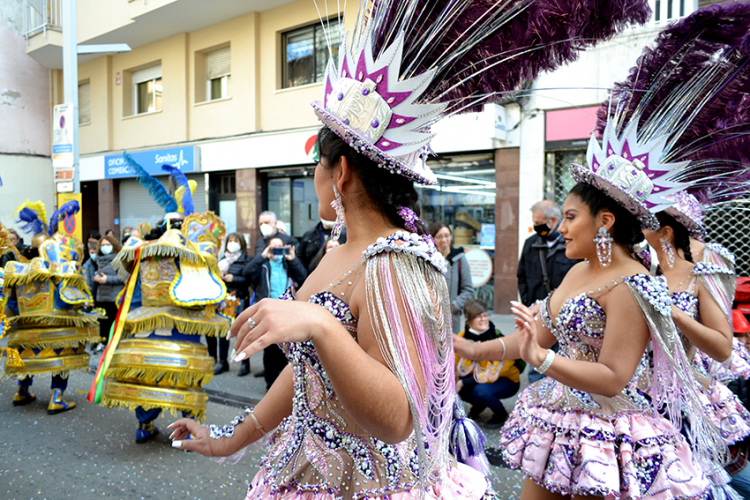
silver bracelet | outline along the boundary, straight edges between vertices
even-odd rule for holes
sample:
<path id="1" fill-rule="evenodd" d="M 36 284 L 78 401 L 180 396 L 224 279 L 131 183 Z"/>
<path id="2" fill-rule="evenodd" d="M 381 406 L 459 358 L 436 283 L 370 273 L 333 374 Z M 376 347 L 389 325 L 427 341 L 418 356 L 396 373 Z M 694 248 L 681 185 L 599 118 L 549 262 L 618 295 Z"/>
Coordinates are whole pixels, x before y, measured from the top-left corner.
<path id="1" fill-rule="evenodd" d="M 540 374 L 544 374 L 551 366 L 556 354 L 553 350 L 547 348 L 547 354 L 543 362 L 536 370 Z"/>
<path id="2" fill-rule="evenodd" d="M 499 337 L 498 339 L 502 345 L 503 349 L 503 353 L 501 358 L 500 360 L 502 363 L 505 359 L 506 355 L 506 346 L 504 341 L 503 338 Z"/>

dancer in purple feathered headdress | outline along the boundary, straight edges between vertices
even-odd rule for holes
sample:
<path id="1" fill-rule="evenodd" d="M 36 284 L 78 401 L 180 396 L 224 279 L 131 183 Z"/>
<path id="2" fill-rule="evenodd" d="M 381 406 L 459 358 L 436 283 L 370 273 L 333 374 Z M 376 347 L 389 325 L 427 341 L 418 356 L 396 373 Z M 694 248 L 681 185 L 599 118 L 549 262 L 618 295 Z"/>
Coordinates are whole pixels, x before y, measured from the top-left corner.
<path id="1" fill-rule="evenodd" d="M 176 422 L 175 446 L 209 455 L 229 456 L 276 427 L 267 456 L 252 483 L 247 498 L 305 498 L 312 500 L 351 498 L 435 498 L 479 499 L 489 492 L 485 474 L 456 461 L 449 451 L 454 449 L 462 460 L 484 469 L 482 434 L 455 406 L 455 380 L 446 263 L 422 223 L 414 182 L 433 185 L 437 179 L 425 162 L 433 135 L 430 128 L 440 120 L 517 89 L 523 81 L 575 59 L 580 51 L 634 23 L 646 22 L 649 12 L 646 0 L 393 0 L 362 2 L 358 18 L 326 69 L 321 100 L 311 104 L 324 126 L 318 136 L 315 181 L 321 217 L 347 228 L 348 242 L 326 255 L 295 296 L 290 288 L 280 301 L 264 300 L 240 314 L 232 329 L 238 335 L 236 359 L 244 359 L 270 343 L 282 344 L 290 363 L 263 400 L 228 426 L 203 429 L 187 421 Z"/>

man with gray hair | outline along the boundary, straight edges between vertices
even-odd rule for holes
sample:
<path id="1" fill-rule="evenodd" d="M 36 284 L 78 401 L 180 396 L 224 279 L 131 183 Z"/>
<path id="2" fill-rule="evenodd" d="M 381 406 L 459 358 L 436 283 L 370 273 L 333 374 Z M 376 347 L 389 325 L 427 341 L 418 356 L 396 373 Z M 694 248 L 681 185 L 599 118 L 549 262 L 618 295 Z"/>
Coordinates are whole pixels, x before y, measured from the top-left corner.
<path id="1" fill-rule="evenodd" d="M 257 240 L 255 247 L 255 256 L 260 255 L 268 246 L 272 238 L 276 237 L 282 240 L 284 246 L 291 245 L 296 246 L 298 242 L 295 238 L 289 235 L 279 232 L 277 226 L 277 215 L 272 211 L 264 211 L 260 213 L 258 220 L 258 227 L 262 237 Z"/>
<path id="2" fill-rule="evenodd" d="M 577 261 L 566 258 L 564 240 L 558 230 L 561 219 L 561 212 L 559 208 L 553 201 L 543 200 L 534 204 L 531 208 L 535 234 L 526 240 L 519 263 L 517 273 L 519 291 L 522 303 L 527 306 L 531 306 L 534 302 L 545 298 L 550 291 L 558 287 L 567 273 Z"/>

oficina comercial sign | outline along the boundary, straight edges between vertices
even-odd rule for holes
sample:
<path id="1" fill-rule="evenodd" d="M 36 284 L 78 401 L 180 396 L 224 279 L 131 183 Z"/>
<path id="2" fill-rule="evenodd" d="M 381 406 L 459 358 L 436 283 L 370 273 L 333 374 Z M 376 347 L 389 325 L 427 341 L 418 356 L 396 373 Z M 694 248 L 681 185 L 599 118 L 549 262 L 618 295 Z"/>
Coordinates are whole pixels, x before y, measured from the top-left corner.
<path id="1" fill-rule="evenodd" d="M 151 175 L 166 175 L 162 170 L 163 165 L 175 166 L 184 172 L 196 172 L 200 171 L 198 164 L 199 156 L 196 146 L 181 147 L 128 153 L 130 157 Z M 126 162 L 123 154 L 105 156 L 105 179 L 135 177 L 135 172 Z"/>

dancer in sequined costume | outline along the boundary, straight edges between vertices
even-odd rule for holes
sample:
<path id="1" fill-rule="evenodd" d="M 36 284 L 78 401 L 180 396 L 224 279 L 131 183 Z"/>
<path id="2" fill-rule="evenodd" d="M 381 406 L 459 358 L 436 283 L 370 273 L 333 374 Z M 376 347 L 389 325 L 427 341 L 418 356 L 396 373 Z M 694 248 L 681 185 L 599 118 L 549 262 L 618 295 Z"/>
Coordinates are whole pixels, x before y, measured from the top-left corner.
<path id="1" fill-rule="evenodd" d="M 522 79 L 573 57 L 588 41 L 608 37 L 627 22 L 645 20 L 645 2 L 594 2 L 603 9 L 585 10 L 582 2 L 563 2 L 564 8 L 530 0 L 509 3 L 454 1 L 417 3 L 398 1 L 365 3 L 351 41 L 342 43 L 338 65 L 330 63 L 326 72 L 324 101 L 312 103 L 323 126 L 316 145 L 321 157 L 314 178 L 322 219 L 337 220 L 336 236 L 346 219 L 347 242 L 326 255 L 292 300 L 264 300 L 242 313 L 232 328 L 241 360 L 270 344 L 282 344 L 290 364 L 254 410 L 248 410 L 229 426 L 204 428 L 185 420 L 173 425 L 175 446 L 209 455 L 229 456 L 276 427 L 268 452 L 248 491 L 248 498 L 289 498 L 303 495 L 308 499 L 374 498 L 481 498 L 488 487 L 483 474 L 456 462 L 449 450 L 455 392 L 449 297 L 443 271 L 445 263 L 419 218 L 418 196 L 412 182 L 435 184 L 438 180 L 426 165 L 431 125 L 446 114 L 469 108 L 493 93 L 515 89 Z M 499 64 L 494 55 L 516 53 L 512 65 Z M 557 29 L 528 30 L 530 22 Z M 538 50 L 532 58 L 523 56 L 531 46 Z"/>

